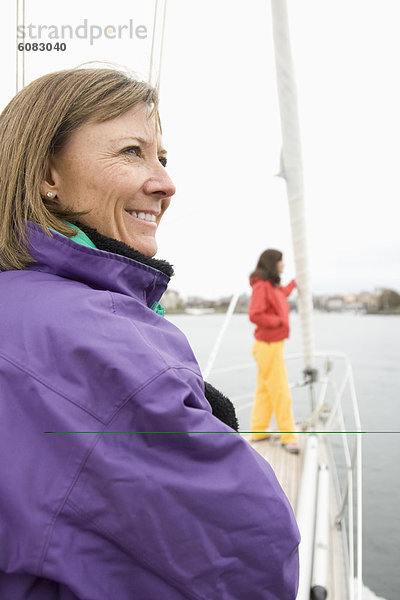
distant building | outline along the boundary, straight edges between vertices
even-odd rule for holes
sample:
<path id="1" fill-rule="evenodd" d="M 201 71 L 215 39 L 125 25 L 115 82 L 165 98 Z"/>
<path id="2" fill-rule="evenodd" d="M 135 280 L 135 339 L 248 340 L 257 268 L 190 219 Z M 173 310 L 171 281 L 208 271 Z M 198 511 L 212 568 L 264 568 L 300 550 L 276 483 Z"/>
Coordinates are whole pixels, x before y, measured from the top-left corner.
<path id="1" fill-rule="evenodd" d="M 247 313 L 249 309 L 250 300 L 250 296 L 247 294 L 242 294 L 239 298 L 236 307 L 235 312 L 240 313 Z"/>
<path id="2" fill-rule="evenodd" d="M 175 311 L 182 310 L 184 304 L 178 292 L 177 291 L 168 289 L 163 295 L 160 301 L 161 305 L 168 311 Z"/>
<path id="3" fill-rule="evenodd" d="M 347 294 L 343 296 L 344 303 L 347 305 L 351 305 L 357 302 L 357 298 L 356 294 Z"/>
<path id="4" fill-rule="evenodd" d="M 328 311 L 339 311 L 343 310 L 344 306 L 344 298 L 340 296 L 331 296 L 326 300 L 325 305 L 325 309 Z"/>
<path id="5" fill-rule="evenodd" d="M 191 296 L 187 298 L 186 304 L 186 308 L 214 308 L 216 304 L 216 300 L 210 300 L 197 296 Z"/>
<path id="6" fill-rule="evenodd" d="M 363 292 L 357 295 L 357 301 L 362 305 L 364 309 L 369 310 L 377 310 L 379 307 L 379 297 L 377 294 L 373 294 L 369 292 Z"/>

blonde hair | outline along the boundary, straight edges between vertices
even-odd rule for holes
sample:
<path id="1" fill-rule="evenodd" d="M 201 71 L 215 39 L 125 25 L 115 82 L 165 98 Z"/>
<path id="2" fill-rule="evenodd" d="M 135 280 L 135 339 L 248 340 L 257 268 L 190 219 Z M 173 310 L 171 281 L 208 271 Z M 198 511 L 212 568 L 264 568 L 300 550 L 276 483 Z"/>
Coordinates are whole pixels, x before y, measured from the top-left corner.
<path id="1" fill-rule="evenodd" d="M 35 222 L 46 232 L 51 228 L 69 237 L 77 233 L 64 222 L 77 220 L 83 213 L 77 213 L 61 208 L 56 201 L 43 198 L 40 193 L 40 186 L 45 176 L 46 167 L 49 157 L 64 147 L 71 133 L 86 122 L 100 122 L 117 117 L 137 104 L 144 103 L 150 107 L 150 116 L 155 116 L 157 125 L 161 131 L 159 116 L 157 92 L 148 84 L 134 79 L 123 71 L 107 68 L 86 68 L 65 70 L 45 75 L 32 82 L 15 96 L 0 115 L 0 179 L 1 183 L 0 200 L 0 270 L 23 269 L 33 260 L 27 248 L 26 224 L 28 220 Z"/>

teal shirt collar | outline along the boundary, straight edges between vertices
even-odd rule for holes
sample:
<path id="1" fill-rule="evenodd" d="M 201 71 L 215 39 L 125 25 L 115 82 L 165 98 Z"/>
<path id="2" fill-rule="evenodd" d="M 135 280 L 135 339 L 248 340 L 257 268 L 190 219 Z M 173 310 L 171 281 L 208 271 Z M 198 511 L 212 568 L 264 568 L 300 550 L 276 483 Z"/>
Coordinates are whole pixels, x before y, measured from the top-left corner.
<path id="1" fill-rule="evenodd" d="M 68 226 L 75 230 L 76 230 L 77 233 L 69 239 L 81 245 L 92 248 L 97 249 L 96 245 L 95 245 L 89 237 L 78 227 L 70 222 L 64 221 Z M 62 235 L 64 234 L 60 234 L 58 235 Z M 66 237 L 68 236 L 64 236 L 62 237 Z M 55 232 L 58 233 L 60 232 Z"/>

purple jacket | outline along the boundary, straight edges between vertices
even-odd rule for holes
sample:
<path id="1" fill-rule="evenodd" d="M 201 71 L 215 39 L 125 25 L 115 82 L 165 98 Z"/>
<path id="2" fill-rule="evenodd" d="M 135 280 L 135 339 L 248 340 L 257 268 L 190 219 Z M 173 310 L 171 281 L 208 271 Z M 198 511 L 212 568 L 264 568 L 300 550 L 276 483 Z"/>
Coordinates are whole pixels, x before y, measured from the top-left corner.
<path id="1" fill-rule="evenodd" d="M 197 362 L 183 333 L 149 308 L 164 292 L 169 278 L 156 269 L 120 255 L 82 246 L 55 233 L 51 238 L 31 224 L 30 239 L 36 262 L 26 270 L 0 272 L 0 600 L 228 600 L 295 599 L 297 590 L 299 533 L 289 503 L 269 465 L 235 432 L 213 416 L 204 394 L 204 384 Z"/>

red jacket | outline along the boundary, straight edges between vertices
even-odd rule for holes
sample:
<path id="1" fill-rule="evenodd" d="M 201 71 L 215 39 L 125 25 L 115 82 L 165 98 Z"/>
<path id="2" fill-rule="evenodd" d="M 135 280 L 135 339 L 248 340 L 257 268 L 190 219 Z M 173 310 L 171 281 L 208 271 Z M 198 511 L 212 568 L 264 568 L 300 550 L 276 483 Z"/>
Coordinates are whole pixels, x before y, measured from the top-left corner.
<path id="1" fill-rule="evenodd" d="M 293 280 L 286 286 L 275 287 L 269 280 L 265 281 L 257 278 L 250 281 L 253 289 L 252 294 L 249 311 L 249 320 L 257 325 L 254 335 L 257 340 L 268 342 L 273 342 L 280 341 L 289 337 L 289 306 L 286 299 L 290 294 L 296 285 L 295 280 Z"/>

